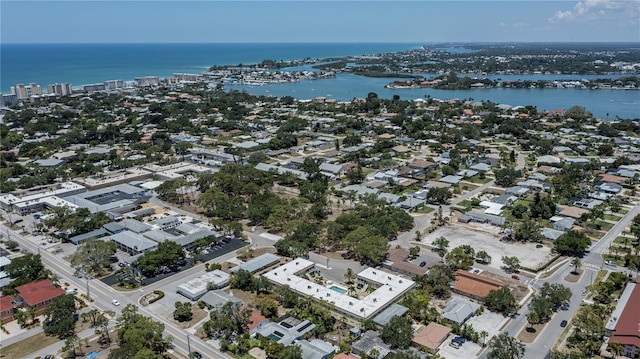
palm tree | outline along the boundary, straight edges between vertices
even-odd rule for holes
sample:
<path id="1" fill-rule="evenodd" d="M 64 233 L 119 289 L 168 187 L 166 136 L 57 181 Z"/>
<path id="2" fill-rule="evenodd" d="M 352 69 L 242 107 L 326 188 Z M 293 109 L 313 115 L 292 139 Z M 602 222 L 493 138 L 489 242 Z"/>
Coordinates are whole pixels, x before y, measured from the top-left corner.
<path id="1" fill-rule="evenodd" d="M 573 273 L 577 274 L 579 269 L 582 265 L 582 264 L 581 260 L 577 257 L 574 257 L 571 262 L 574 267 Z"/>
<path id="2" fill-rule="evenodd" d="M 484 347 L 486 344 L 485 340 L 488 335 L 488 332 L 483 330 L 478 333 L 478 334 L 481 339 L 482 337 L 482 342 L 481 346 Z"/>
<path id="3" fill-rule="evenodd" d="M 344 275 L 344 276 L 346 283 L 352 283 L 355 277 L 355 275 L 352 269 L 350 268 L 349 267 Z"/>
<path id="4" fill-rule="evenodd" d="M 614 356 L 614 358 L 622 354 L 623 350 L 624 349 L 622 344 L 618 342 L 610 342 L 607 350 L 611 352 Z"/>

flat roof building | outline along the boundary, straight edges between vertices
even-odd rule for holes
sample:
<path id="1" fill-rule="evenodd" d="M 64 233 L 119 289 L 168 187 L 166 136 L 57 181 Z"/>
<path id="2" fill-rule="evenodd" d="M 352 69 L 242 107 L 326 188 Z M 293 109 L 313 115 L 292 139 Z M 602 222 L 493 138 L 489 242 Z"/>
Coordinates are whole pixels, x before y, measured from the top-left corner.
<path id="1" fill-rule="evenodd" d="M 229 284 L 229 274 L 219 270 L 210 271 L 205 273 L 199 277 L 188 281 L 177 286 L 177 293 L 181 294 L 194 302 L 199 299 L 212 288 L 222 288 Z"/>
<path id="2" fill-rule="evenodd" d="M 266 268 L 276 263 L 280 260 L 280 256 L 273 254 L 269 253 L 265 253 L 259 256 L 230 269 L 230 272 L 233 273 L 238 270 L 243 269 L 253 273 Z"/>
<path id="3" fill-rule="evenodd" d="M 356 280 L 362 285 L 375 287 L 375 291 L 365 297 L 355 298 L 331 288 L 320 285 L 299 276 L 313 271 L 315 264 L 307 259 L 297 258 L 262 275 L 275 284 L 288 286 L 298 294 L 331 303 L 336 311 L 356 319 L 364 319 L 373 317 L 379 313 L 400 297 L 416 284 L 412 281 L 378 269 L 368 268 L 357 274 Z"/>

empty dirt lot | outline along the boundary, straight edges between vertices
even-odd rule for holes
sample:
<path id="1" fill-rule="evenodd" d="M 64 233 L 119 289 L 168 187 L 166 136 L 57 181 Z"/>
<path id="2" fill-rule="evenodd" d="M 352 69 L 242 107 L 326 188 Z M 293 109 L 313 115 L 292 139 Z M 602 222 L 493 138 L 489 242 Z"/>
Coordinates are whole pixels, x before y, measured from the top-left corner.
<path id="1" fill-rule="evenodd" d="M 502 235 L 498 233 L 501 228 L 486 224 L 482 224 L 460 225 L 456 223 L 438 229 L 426 236 L 423 242 L 430 245 L 437 238 L 442 236 L 449 240 L 449 250 L 455 247 L 465 244 L 469 244 L 474 248 L 476 252 L 484 250 L 492 257 L 492 261 L 489 265 L 496 268 L 500 268 L 503 264 L 501 260 L 502 256 L 515 256 L 519 258 L 521 265 L 526 267 L 535 268 L 547 262 L 552 257 L 550 248 L 546 246 L 537 249 L 535 243 L 531 243 L 521 244 L 517 243 L 501 242 L 499 239 Z"/>

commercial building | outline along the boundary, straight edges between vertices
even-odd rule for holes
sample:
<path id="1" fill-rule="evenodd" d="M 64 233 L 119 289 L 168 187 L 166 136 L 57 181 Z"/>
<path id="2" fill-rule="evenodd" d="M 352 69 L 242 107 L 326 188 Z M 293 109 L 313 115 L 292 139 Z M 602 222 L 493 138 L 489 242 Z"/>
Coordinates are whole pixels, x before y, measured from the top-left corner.
<path id="1" fill-rule="evenodd" d="M 503 281 L 495 280 L 486 277 L 467 272 L 467 271 L 459 269 L 454 273 L 456 281 L 452 289 L 456 293 L 481 301 L 488 295 L 491 290 L 496 290 L 500 289 L 506 285 Z"/>
<path id="2" fill-rule="evenodd" d="M 230 272 L 233 273 L 241 269 L 246 270 L 252 273 L 255 273 L 261 270 L 269 267 L 280 261 L 280 257 L 270 253 L 265 253 L 259 256 L 230 269 Z"/>
<path id="3" fill-rule="evenodd" d="M 33 211 L 39 210 L 48 206 L 55 206 L 63 196 L 68 196 L 85 192 L 87 190 L 84 186 L 71 182 L 65 182 L 60 184 L 58 188 L 41 191 L 22 197 L 18 197 L 12 194 L 5 194 L 0 197 L 0 207 L 6 210 L 13 210 L 23 215 Z"/>
<path id="4" fill-rule="evenodd" d="M 619 300 L 610 318 L 605 327 L 605 335 L 608 339 L 608 343 L 616 342 L 622 344 L 623 348 L 623 355 L 630 358 L 635 358 L 640 351 L 640 277 L 638 277 L 635 282 L 628 283 Z"/>
<path id="5" fill-rule="evenodd" d="M 301 295 L 311 297 L 317 300 L 331 303 L 336 311 L 354 319 L 361 319 L 372 318 L 398 299 L 415 285 L 414 281 L 374 268 L 368 268 L 357 274 L 356 281 L 364 287 L 370 286 L 376 290 L 364 297 L 356 298 L 348 295 L 335 286 L 327 287 L 305 279 L 300 276 L 315 271 L 315 263 L 302 258 L 297 258 L 262 275 L 275 284 L 288 286 L 292 290 Z"/>
<path id="6" fill-rule="evenodd" d="M 226 273 L 220 270 L 216 270 L 205 273 L 199 277 L 186 282 L 177 286 L 177 293 L 182 295 L 195 302 L 211 289 L 215 289 L 224 287 L 228 285 L 230 276 Z"/>

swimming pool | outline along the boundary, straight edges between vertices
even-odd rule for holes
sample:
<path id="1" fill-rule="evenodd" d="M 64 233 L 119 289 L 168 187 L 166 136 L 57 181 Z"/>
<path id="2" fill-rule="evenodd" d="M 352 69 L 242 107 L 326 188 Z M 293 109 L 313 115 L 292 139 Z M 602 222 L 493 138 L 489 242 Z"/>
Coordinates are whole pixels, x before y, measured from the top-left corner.
<path id="1" fill-rule="evenodd" d="M 346 289 L 333 285 L 335 286 L 331 286 L 330 289 L 342 294 L 346 294 L 347 292 L 347 290 Z"/>

